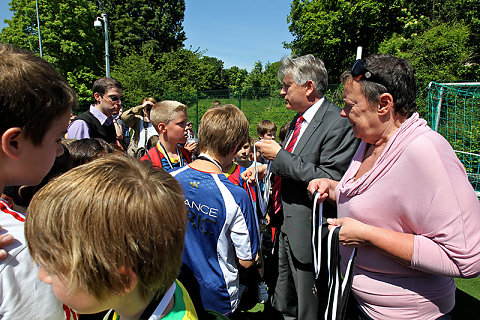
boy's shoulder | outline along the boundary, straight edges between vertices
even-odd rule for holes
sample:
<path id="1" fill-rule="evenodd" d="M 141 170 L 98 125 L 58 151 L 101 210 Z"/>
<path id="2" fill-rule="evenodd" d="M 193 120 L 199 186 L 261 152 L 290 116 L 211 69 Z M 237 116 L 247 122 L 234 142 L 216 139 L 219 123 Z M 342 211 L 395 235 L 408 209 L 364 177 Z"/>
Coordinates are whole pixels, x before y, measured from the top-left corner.
<path id="1" fill-rule="evenodd" d="M 18 250 L 22 251 L 26 244 L 24 233 L 24 228 L 25 214 L 16 211 L 10 208 L 7 203 L 4 199 L 0 199 L 0 224 L 2 227 L 1 233 L 8 233 L 12 235 L 15 239 L 14 243 L 5 248 L 9 254 L 7 258 L 0 262 L 1 266 L 14 256 Z"/>
<path id="2" fill-rule="evenodd" d="M 9 208 L 5 200 L 0 199 L 0 224 L 2 227 L 2 233 L 9 233 L 15 238 L 14 242 L 4 249 L 8 252 L 8 256 L 4 260 L 0 261 L 0 282 L 3 290 L 0 301 L 0 315 L 6 318 L 29 319 L 36 318 L 40 313 L 47 319 L 65 319 L 65 312 L 61 304 L 54 296 L 50 286 L 39 280 L 37 276 L 38 270 L 29 253 L 24 234 L 24 227 L 25 215 Z"/>

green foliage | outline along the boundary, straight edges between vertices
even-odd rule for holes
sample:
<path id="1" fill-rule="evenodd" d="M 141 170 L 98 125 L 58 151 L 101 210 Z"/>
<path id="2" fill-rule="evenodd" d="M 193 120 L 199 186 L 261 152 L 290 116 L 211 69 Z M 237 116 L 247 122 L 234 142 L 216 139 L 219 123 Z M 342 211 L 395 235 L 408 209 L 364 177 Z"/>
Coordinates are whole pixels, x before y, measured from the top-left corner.
<path id="1" fill-rule="evenodd" d="M 168 64 L 162 69 L 173 82 L 184 75 L 174 76 L 176 67 L 172 66 L 177 60 L 194 61 L 184 49 L 176 53 L 171 53 L 181 47 L 185 38 L 182 25 L 185 6 L 184 1 L 178 0 L 151 1 L 147 0 L 111 0 L 103 1 L 108 15 L 112 74 L 125 84 L 127 98 L 132 101 L 158 91 L 159 86 L 166 84 L 154 76 L 161 74 L 157 67 L 163 63 Z M 82 107 L 89 103 L 92 96 L 91 87 L 94 80 L 105 75 L 104 30 L 95 30 L 92 23 L 101 12 L 96 1 L 88 0 L 38 0 L 43 52 L 43 57 L 57 68 L 77 92 Z M 0 40 L 34 52 L 39 52 L 35 0 L 11 0 L 10 5 L 13 16 L 11 20 L 7 20 L 8 25 L 0 34 Z M 196 73 L 205 72 L 213 83 L 217 82 L 211 73 L 221 74 L 223 64 L 220 60 L 215 64 L 211 59 L 210 63 L 204 63 Z M 173 89 L 178 90 L 194 77 L 195 75 L 174 84 Z M 196 84 L 186 88 L 197 88 Z"/>
<path id="2" fill-rule="evenodd" d="M 301 55 L 311 53 L 321 58 L 325 62 L 331 82 L 335 83 L 342 71 L 349 69 L 353 62 L 357 46 L 364 46 L 364 56 L 379 52 L 386 52 L 411 59 L 417 70 L 422 70 L 418 80 L 425 80 L 434 68 L 434 75 L 440 78 L 429 78 L 428 81 L 444 79 L 453 76 L 448 81 L 459 79 L 478 79 L 480 59 L 480 5 L 478 0 L 452 0 L 436 1 L 388 0 L 384 1 L 374 0 L 293 0 L 288 20 L 294 40 L 285 45 L 292 49 L 294 54 Z"/>
<path id="3" fill-rule="evenodd" d="M 94 2 L 87 0 L 38 0 L 39 7 L 43 57 L 54 65 L 64 76 L 78 93 L 81 106 L 91 99 L 92 94 L 90 89 L 93 81 L 104 73 L 103 60 L 98 58 L 103 56 L 103 37 L 98 37 L 92 25 L 98 10 Z M 13 15 L 12 20 L 7 20 L 8 26 L 4 28 L 0 34 L 0 40 L 34 52 L 39 52 L 39 47 L 35 6 L 35 0 L 12 0 L 10 4 Z"/>
<path id="4" fill-rule="evenodd" d="M 290 24 L 289 29 L 294 37 L 293 41 L 286 45 L 295 55 L 313 54 L 321 58 L 329 71 L 330 82 L 337 83 L 341 73 L 352 66 L 354 60 L 357 46 L 363 46 L 366 53 L 376 53 L 379 44 L 389 35 L 396 31 L 400 31 L 402 27 L 399 19 L 405 15 L 399 5 L 399 1 L 391 0 L 384 1 L 370 0 L 351 1 L 347 0 L 332 1 L 316 0 L 293 0 L 288 20 Z"/>
<path id="5" fill-rule="evenodd" d="M 422 83 L 427 83 L 433 80 L 439 82 L 453 82 L 465 79 L 473 79 L 479 75 L 480 65 L 474 64 L 470 61 L 474 49 L 470 46 L 469 42 L 471 34 L 469 27 L 460 23 L 443 23 L 425 30 L 418 34 L 414 33 L 407 38 L 406 36 L 395 34 L 379 46 L 379 51 L 383 53 L 389 53 L 408 60 L 416 71 L 417 80 Z"/>
<path id="6" fill-rule="evenodd" d="M 160 1 L 146 0 L 107 0 L 102 2 L 108 15 L 109 31 L 112 49 L 112 62 L 117 63 L 123 58 L 134 52 L 141 55 L 144 49 L 148 48 L 152 50 L 156 53 L 174 51 L 182 47 L 184 39 L 186 39 L 182 24 L 184 18 L 185 4 L 185 0 L 164 0 Z"/>
<path id="7" fill-rule="evenodd" d="M 229 89 L 233 89 L 241 87 L 246 81 L 246 80 L 248 73 L 246 69 L 241 69 L 236 66 L 234 66 L 224 71 L 225 80 Z"/>

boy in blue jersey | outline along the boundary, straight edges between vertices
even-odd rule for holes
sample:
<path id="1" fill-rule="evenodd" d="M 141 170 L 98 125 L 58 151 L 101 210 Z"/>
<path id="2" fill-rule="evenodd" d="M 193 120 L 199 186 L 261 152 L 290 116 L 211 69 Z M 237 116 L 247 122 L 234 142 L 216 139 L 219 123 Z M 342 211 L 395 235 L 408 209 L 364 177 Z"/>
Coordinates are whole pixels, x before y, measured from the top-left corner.
<path id="1" fill-rule="evenodd" d="M 40 266 L 38 277 L 44 282 L 51 285 L 56 296 L 62 302 L 81 314 L 95 313 L 112 309 L 104 319 L 146 319 L 183 320 L 198 319 L 195 310 L 187 292 L 181 283 L 176 279 L 181 263 L 187 217 L 181 189 L 177 181 L 163 170 L 155 168 L 148 162 L 141 162 L 123 155 L 110 155 L 77 167 L 52 181 L 35 194 L 30 204 L 25 224 L 25 233 L 32 256 Z"/>
<path id="2" fill-rule="evenodd" d="M 182 269 L 179 278 L 190 292 L 198 310 L 209 309 L 229 316 L 238 306 L 239 300 L 238 263 L 245 268 L 252 266 L 259 247 L 258 231 L 252 205 L 246 191 L 230 182 L 222 172 L 222 167 L 231 164 L 236 153 L 247 140 L 249 125 L 244 115 L 235 105 L 226 105 L 221 107 L 209 109 L 203 116 L 199 125 L 198 134 L 200 155 L 189 165 L 171 173 L 179 182 L 183 189 L 188 218 Z"/>
<path id="3" fill-rule="evenodd" d="M 6 186 L 27 185 L 38 185 L 51 168 L 56 157 L 63 153 L 61 139 L 66 133 L 71 108 L 77 106 L 77 98 L 74 91 L 52 65 L 37 55 L 0 42 L 0 191 Z M 38 267 L 33 264 L 24 236 L 24 224 L 25 214 L 10 209 L 4 200 L 0 198 L 0 224 L 2 228 L 0 234 L 11 234 L 16 240 L 5 248 L 8 254 L 0 263 L 0 319 L 65 319 L 72 316 L 71 312 L 56 299 L 51 289 L 37 278 Z"/>
<path id="4" fill-rule="evenodd" d="M 185 130 L 187 122 L 187 107 L 181 103 L 176 101 L 165 100 L 155 104 L 150 111 L 150 120 L 157 131 L 159 136 L 159 140 L 156 146 L 150 149 L 140 160 L 143 161 L 148 160 L 152 162 L 154 166 L 161 168 L 168 172 L 181 167 L 191 162 L 191 156 L 189 151 L 178 144 L 186 142 Z"/>

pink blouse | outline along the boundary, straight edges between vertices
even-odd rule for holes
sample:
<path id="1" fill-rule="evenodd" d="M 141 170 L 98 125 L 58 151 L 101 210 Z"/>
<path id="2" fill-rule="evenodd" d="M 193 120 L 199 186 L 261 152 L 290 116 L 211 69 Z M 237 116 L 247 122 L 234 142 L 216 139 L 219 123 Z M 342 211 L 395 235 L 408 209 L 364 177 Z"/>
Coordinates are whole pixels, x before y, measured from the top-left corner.
<path id="1" fill-rule="evenodd" d="M 352 288 L 354 295 L 366 313 L 374 319 L 435 319 L 451 310 L 455 303 L 455 285 L 452 277 L 476 277 L 480 272 L 480 204 L 461 164 L 449 143 L 440 135 L 429 128 L 424 120 L 414 114 L 397 131 L 388 142 L 382 154 L 371 170 L 354 182 L 354 177 L 363 159 L 368 144 L 362 142 L 349 168 L 336 189 L 338 217 L 350 217 L 374 226 L 415 235 L 413 255 L 410 268 L 402 265 L 373 247 L 368 246 L 359 248 L 356 263 Z M 341 253 L 347 260 L 352 249 L 343 247 Z"/>

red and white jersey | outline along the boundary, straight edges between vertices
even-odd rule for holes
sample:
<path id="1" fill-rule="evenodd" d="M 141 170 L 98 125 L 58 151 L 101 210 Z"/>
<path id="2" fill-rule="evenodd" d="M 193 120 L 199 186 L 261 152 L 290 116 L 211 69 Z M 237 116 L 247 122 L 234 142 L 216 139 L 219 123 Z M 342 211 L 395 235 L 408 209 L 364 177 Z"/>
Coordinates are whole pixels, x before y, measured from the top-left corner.
<path id="1" fill-rule="evenodd" d="M 46 284 L 38 279 L 38 272 L 39 268 L 33 261 L 29 252 L 24 235 L 24 228 L 25 214 L 17 212 L 9 208 L 6 201 L 0 198 L 0 224 L 2 228 L 0 234 L 10 233 L 15 239 L 14 243 L 4 248 L 7 251 L 8 255 L 4 260 L 0 261 L 0 319 L 33 319 L 74 320 L 78 319 L 77 314 L 57 300 L 50 285 Z"/>

